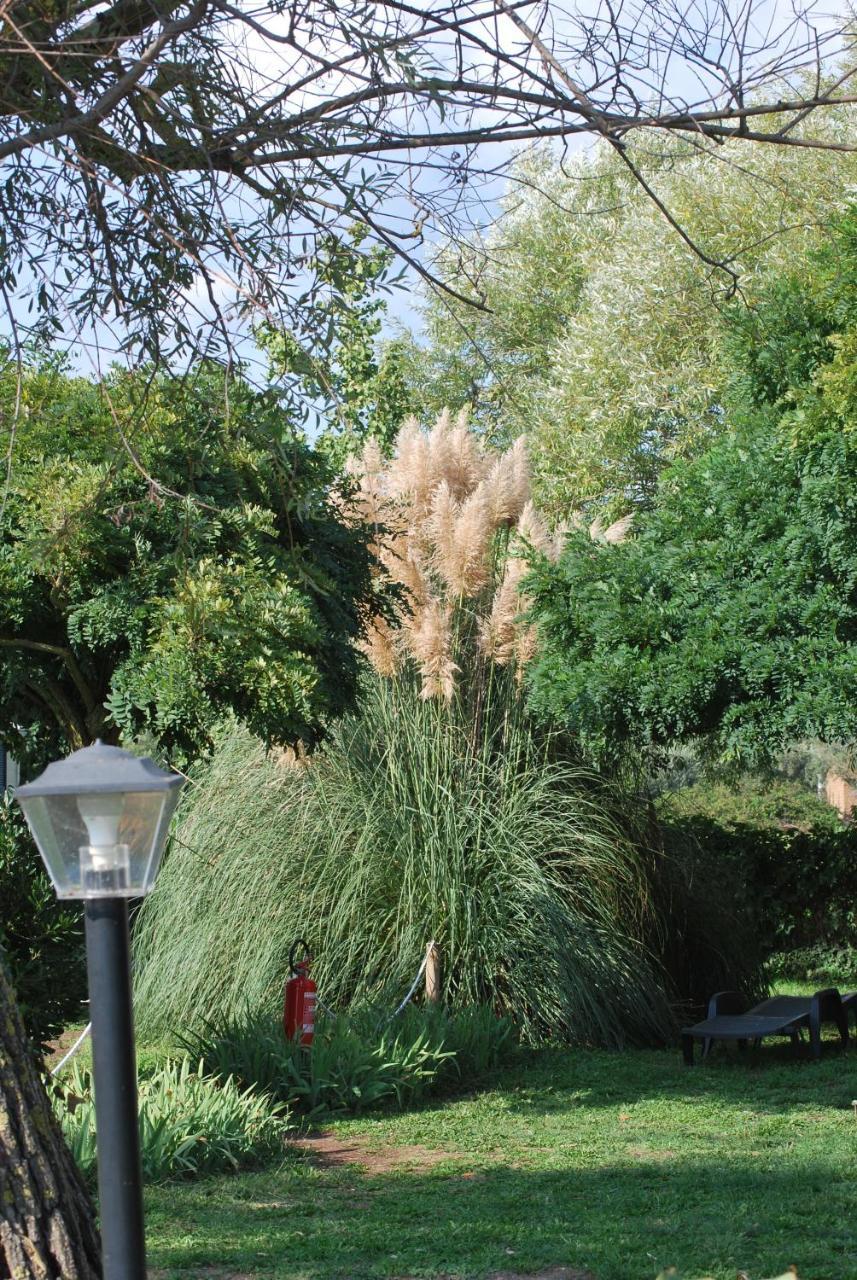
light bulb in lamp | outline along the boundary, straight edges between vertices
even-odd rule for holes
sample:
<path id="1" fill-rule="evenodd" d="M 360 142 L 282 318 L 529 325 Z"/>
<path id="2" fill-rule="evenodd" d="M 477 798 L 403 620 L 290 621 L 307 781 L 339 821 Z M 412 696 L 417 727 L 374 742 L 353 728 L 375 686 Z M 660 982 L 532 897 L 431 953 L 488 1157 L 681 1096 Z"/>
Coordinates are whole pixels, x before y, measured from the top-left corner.
<path id="1" fill-rule="evenodd" d="M 84 885 L 101 892 L 120 892 L 127 887 L 128 858 L 129 852 L 127 845 L 119 843 L 119 825 L 125 803 L 125 796 L 120 793 L 89 794 L 77 797 L 77 806 L 86 828 L 90 842 L 80 849 L 82 881 Z"/>
<path id="2" fill-rule="evenodd" d="M 101 850 L 111 850 L 118 842 L 118 828 L 124 805 L 124 796 L 120 794 L 109 794 L 80 796 L 77 800 L 77 805 L 87 830 L 90 847 Z"/>

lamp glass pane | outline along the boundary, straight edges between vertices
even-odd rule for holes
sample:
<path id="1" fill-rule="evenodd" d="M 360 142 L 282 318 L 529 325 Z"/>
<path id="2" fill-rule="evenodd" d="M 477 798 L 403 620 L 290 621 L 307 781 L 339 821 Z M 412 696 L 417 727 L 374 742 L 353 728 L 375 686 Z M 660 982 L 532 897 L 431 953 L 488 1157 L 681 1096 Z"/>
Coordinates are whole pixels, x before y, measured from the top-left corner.
<path id="1" fill-rule="evenodd" d="M 171 820 L 177 806 L 181 793 L 181 788 L 173 788 L 161 794 L 162 805 L 152 841 L 149 864 L 146 874 L 146 882 L 148 886 L 145 892 L 150 892 L 158 872 L 162 855 L 166 844 Z"/>
<path id="2" fill-rule="evenodd" d="M 66 810 L 54 811 L 54 797 L 34 797 L 20 802 L 31 831 L 57 895 L 63 897 L 77 896 L 63 891 L 73 883 L 79 886 L 79 861 L 76 851 L 69 867 L 64 851 L 70 842 L 65 837 L 63 822 Z M 81 822 L 79 813 L 75 810 L 75 834 L 69 838 L 79 841 L 81 833 L 77 826 Z M 55 818 L 59 825 L 55 827 Z"/>
<path id="3" fill-rule="evenodd" d="M 178 798 L 174 787 L 171 792 L 155 791 L 34 797 L 21 800 L 25 815 L 59 898 L 135 897 L 145 895 L 151 890 L 157 870 L 169 820 L 164 821 L 164 810 L 168 807 L 170 816 Z"/>

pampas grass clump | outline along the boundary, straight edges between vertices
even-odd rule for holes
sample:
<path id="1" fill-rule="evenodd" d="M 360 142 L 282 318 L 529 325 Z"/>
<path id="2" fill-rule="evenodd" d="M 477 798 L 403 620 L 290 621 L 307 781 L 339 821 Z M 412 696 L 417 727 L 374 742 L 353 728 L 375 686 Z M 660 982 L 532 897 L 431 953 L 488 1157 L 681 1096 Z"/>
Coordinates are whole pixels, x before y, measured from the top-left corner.
<path id="1" fill-rule="evenodd" d="M 468 694 L 485 673 L 478 666 L 479 658 L 520 672 L 532 653 L 535 632 L 524 617 L 528 603 L 521 590 L 529 552 L 553 549 L 545 527 L 530 501 L 530 479 L 525 440 L 521 437 L 504 453 L 488 448 L 468 429 L 465 412 L 455 419 L 445 410 L 430 431 L 423 431 L 415 419 L 409 419 L 398 434 L 393 457 L 385 461 L 373 440 L 350 466 L 358 486 L 351 512 L 375 531 L 374 551 L 390 578 L 402 590 L 403 606 L 396 630 L 382 620 L 372 625 L 364 648 L 373 667 L 380 675 L 391 676 L 412 662 L 421 677 L 421 697 L 451 702 L 456 687 L 466 686 Z"/>
<path id="2" fill-rule="evenodd" d="M 444 958 L 444 998 L 452 1009 L 485 1002 L 513 1019 L 522 1037 L 614 1045 L 666 1036 L 672 1021 L 657 968 L 641 941 L 648 909 L 645 882 L 633 851 L 593 792 L 592 781 L 569 763 L 550 759 L 520 716 L 497 699 L 475 752 L 468 725 L 450 718 L 443 701 L 421 699 L 414 681 L 373 679 L 361 715 L 344 720 L 309 769 L 277 762 L 240 727 L 228 731 L 210 764 L 199 771 L 154 893 L 144 904 L 135 931 L 138 1019 L 145 1034 L 184 1033 L 211 1022 L 278 1007 L 291 941 L 300 934 L 312 945 L 322 1000 L 337 1010 L 370 1003 L 391 1009 L 410 984 L 429 937 L 439 940 Z"/>

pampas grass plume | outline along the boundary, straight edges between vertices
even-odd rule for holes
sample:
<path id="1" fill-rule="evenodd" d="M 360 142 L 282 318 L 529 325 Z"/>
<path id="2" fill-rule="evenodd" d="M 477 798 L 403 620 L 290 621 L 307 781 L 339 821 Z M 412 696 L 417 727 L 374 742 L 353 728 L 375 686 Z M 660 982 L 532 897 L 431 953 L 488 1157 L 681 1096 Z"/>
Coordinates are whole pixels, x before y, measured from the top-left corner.
<path id="1" fill-rule="evenodd" d="M 612 523 L 603 533 L 603 541 L 609 544 L 619 544 L 625 541 L 634 519 L 634 513 L 632 512 Z"/>
<path id="2" fill-rule="evenodd" d="M 385 618 L 377 618 L 373 620 L 363 644 L 363 648 L 373 669 L 381 676 L 392 677 L 398 673 L 400 662 L 395 643 L 395 633 Z"/>
<path id="3" fill-rule="evenodd" d="M 431 509 L 427 519 L 425 528 L 426 540 L 431 549 L 431 565 L 449 584 L 450 566 L 454 566 L 456 559 L 456 529 L 459 512 L 459 506 L 445 478 L 437 486 L 432 497 Z"/>
<path id="4" fill-rule="evenodd" d="M 484 453 L 476 437 L 468 428 L 467 413 L 463 410 L 458 416 L 454 426 L 449 427 L 440 446 L 435 469 L 435 476 L 446 483 L 454 497 L 460 501 L 466 498 L 478 484 L 485 472 L 485 460 Z"/>
<path id="5" fill-rule="evenodd" d="M 525 547 L 531 547 L 539 552 L 548 548 L 551 541 L 546 527 L 532 503 L 528 501 L 521 514 L 516 530 L 519 543 L 518 554 L 512 554 L 507 561 L 500 585 L 494 596 L 489 614 L 479 625 L 479 645 L 487 657 L 503 667 L 513 662 L 520 668 L 534 656 L 536 641 L 535 628 L 520 621 L 520 615 L 529 608 L 530 600 L 521 592 L 521 584 L 529 568 Z"/>
<path id="6" fill-rule="evenodd" d="M 386 470 L 387 486 L 390 493 L 406 496 L 413 512 L 422 515 L 428 510 L 434 485 L 433 467 L 429 443 L 415 418 L 409 417 L 397 436 L 395 457 Z"/>
<path id="7" fill-rule="evenodd" d="M 418 665 L 423 682 L 421 696 L 424 701 L 438 696 L 450 702 L 455 688 L 455 674 L 459 669 L 452 658 L 451 606 L 432 597 L 413 618 L 408 628 L 411 639 L 411 650 Z"/>
<path id="8" fill-rule="evenodd" d="M 487 449 L 468 427 L 466 410 L 454 419 L 446 408 L 427 433 L 413 417 L 407 419 L 398 433 L 393 459 L 385 461 L 376 442 L 368 442 L 353 469 L 360 483 L 357 505 L 363 519 L 377 529 L 376 554 L 394 582 L 404 589 L 405 602 L 401 630 L 394 632 L 384 621 L 373 624 L 363 647 L 378 674 L 395 676 L 410 655 L 421 676 L 423 698 L 451 699 L 459 666 L 452 654 L 466 665 L 467 647 L 476 644 L 483 655 L 501 665 L 518 664 L 534 650 L 535 632 L 518 621 L 528 602 L 521 598 L 520 583 L 527 570 L 525 547 L 548 550 L 551 542 L 544 524 L 530 500 L 530 478 L 525 438 L 520 438 L 502 454 Z M 507 555 L 500 531 L 512 529 L 512 552 Z M 495 591 L 487 592 L 495 574 L 498 580 Z"/>

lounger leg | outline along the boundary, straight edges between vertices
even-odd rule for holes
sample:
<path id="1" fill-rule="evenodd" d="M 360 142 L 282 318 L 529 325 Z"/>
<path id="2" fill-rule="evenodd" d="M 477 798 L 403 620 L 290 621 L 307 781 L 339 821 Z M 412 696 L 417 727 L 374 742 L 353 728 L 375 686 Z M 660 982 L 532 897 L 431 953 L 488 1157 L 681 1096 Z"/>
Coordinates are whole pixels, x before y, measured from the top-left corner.
<path id="1" fill-rule="evenodd" d="M 682 1044 L 683 1056 L 685 1065 L 690 1066 L 694 1066 L 694 1037 L 687 1035 L 682 1035 Z"/>
<path id="2" fill-rule="evenodd" d="M 739 1039 L 737 1042 L 739 1050 L 746 1051 L 748 1047 L 748 1043 L 747 1039 Z"/>
<path id="3" fill-rule="evenodd" d="M 706 1037 L 703 1041 L 702 1059 L 706 1059 L 709 1055 L 714 1042 L 713 1037 Z"/>
<path id="4" fill-rule="evenodd" d="M 810 1013 L 810 1039 L 813 1056 L 817 1059 L 821 1059 L 821 1027 L 819 1013 L 817 1009 L 813 1008 Z"/>
<path id="5" fill-rule="evenodd" d="M 837 1017 L 837 1023 L 843 1046 L 847 1051 L 849 1038 L 847 1013 L 842 1009 Z"/>

